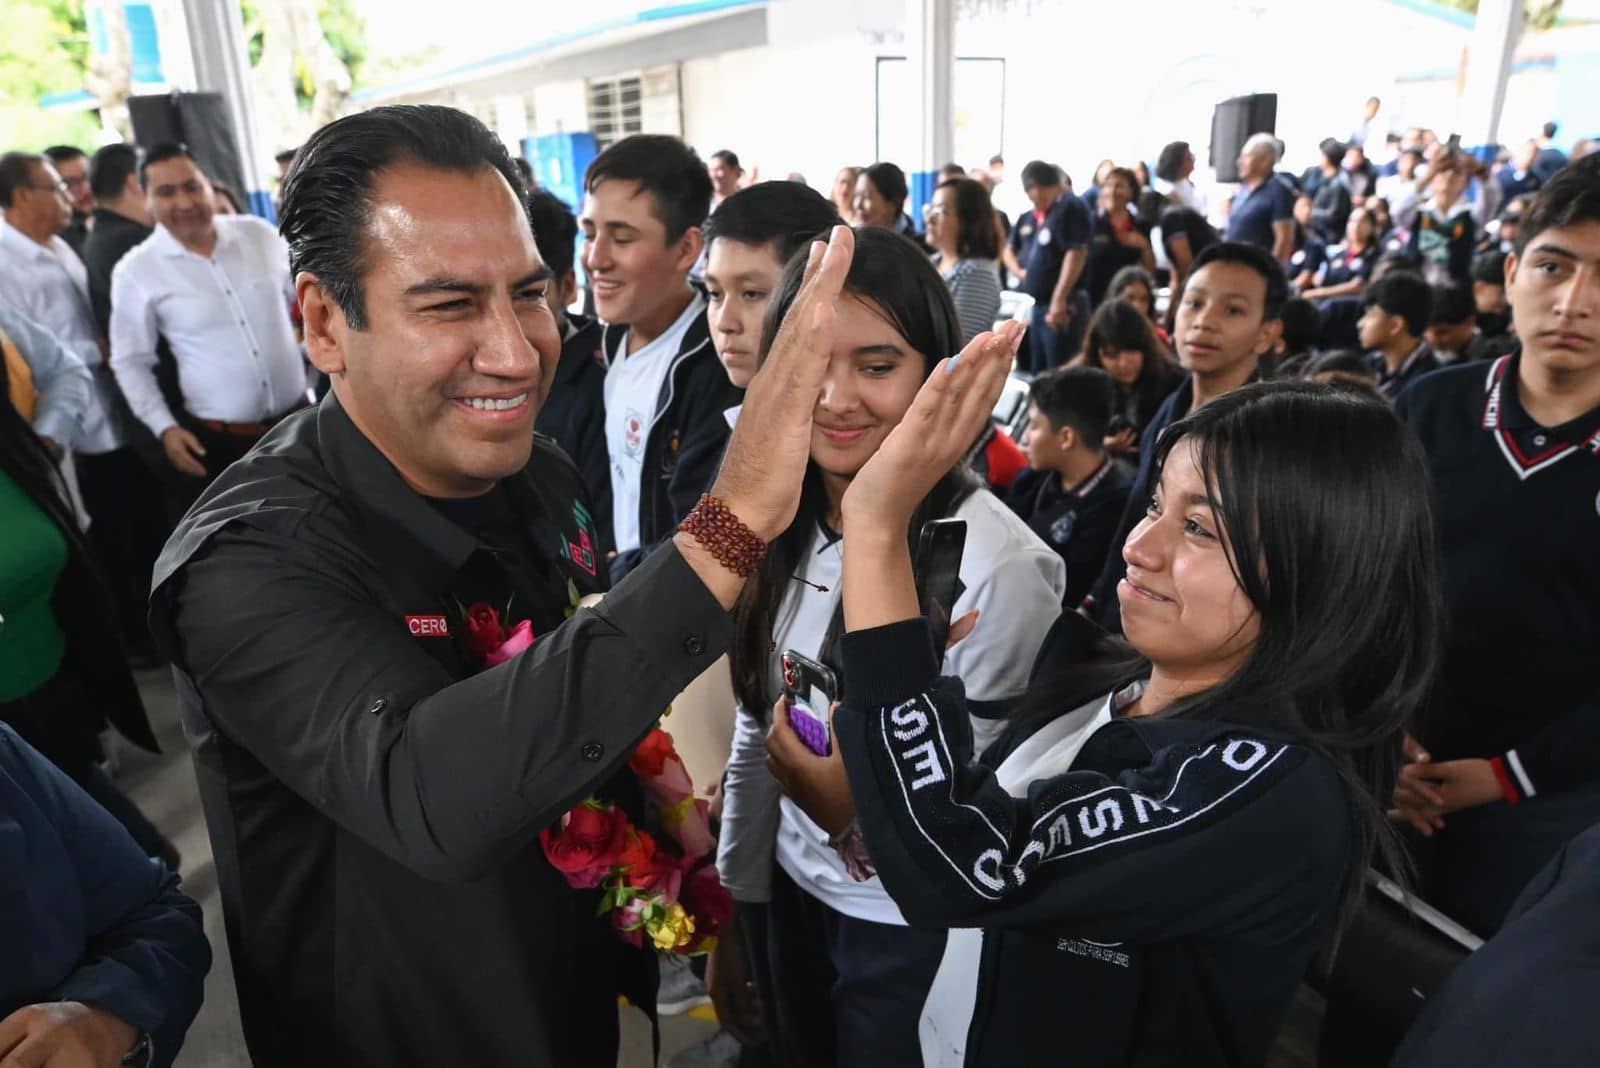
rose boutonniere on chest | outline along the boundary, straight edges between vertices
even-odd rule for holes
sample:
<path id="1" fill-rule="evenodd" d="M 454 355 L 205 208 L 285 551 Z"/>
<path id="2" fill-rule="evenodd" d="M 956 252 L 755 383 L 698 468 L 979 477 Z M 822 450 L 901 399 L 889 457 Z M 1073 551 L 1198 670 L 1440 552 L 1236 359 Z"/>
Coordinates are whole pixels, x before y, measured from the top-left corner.
<path id="1" fill-rule="evenodd" d="M 638 779 L 645 802 L 644 818 L 637 824 L 618 804 L 595 796 L 585 799 L 539 835 L 546 859 L 577 889 L 602 889 L 596 915 L 608 915 L 613 929 L 628 943 L 669 955 L 700 955 L 714 950 L 721 927 L 731 914 L 732 902 L 715 868 L 715 839 L 710 831 L 708 802 L 695 796 L 692 781 L 668 733 L 657 726 L 645 737 L 629 760 L 629 770 Z M 481 601 L 463 609 L 465 643 L 479 671 L 501 665 L 534 645 L 537 637 L 529 620 L 507 626 L 500 611 Z M 568 586 L 573 604 L 567 615 L 576 610 L 576 590 Z"/>
<path id="2" fill-rule="evenodd" d="M 508 628 L 502 621 L 500 612 L 487 603 L 478 602 L 464 610 L 464 630 L 467 649 L 480 670 L 498 666 L 534 644 L 536 637 L 531 621 L 524 620 Z"/>

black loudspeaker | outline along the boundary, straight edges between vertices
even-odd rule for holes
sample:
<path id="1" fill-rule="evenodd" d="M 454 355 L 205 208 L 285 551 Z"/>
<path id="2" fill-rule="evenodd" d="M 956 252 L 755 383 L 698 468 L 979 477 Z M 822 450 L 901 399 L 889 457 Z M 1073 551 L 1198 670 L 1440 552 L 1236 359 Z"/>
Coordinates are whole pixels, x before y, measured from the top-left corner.
<path id="1" fill-rule="evenodd" d="M 136 144 L 142 151 L 162 142 L 180 142 L 186 145 L 208 178 L 228 184 L 244 200 L 249 194 L 232 125 L 222 95 L 215 92 L 131 96 L 127 101 Z"/>
<path id="2" fill-rule="evenodd" d="M 1257 94 L 1227 99 L 1215 107 L 1211 132 L 1209 162 L 1216 172 L 1217 180 L 1221 182 L 1239 182 L 1237 159 L 1242 146 L 1249 137 L 1257 133 L 1274 133 L 1277 107 L 1277 94 Z"/>

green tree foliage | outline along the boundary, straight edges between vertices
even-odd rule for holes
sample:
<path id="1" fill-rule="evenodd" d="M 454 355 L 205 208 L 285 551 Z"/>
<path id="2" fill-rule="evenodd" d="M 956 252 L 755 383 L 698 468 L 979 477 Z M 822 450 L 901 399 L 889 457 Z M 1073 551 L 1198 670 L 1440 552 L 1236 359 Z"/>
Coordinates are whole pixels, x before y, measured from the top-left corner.
<path id="1" fill-rule="evenodd" d="M 351 0 L 320 0 L 318 7 L 318 21 L 334 53 L 343 61 L 350 73 L 353 82 L 359 83 L 362 68 L 367 56 L 365 21 Z M 264 31 L 259 11 L 259 0 L 240 0 L 251 65 L 259 61 L 263 46 Z M 315 92 L 309 71 L 301 63 L 296 72 L 296 99 L 304 107 L 309 107 Z"/>
<path id="2" fill-rule="evenodd" d="M 1551 28 L 1560 20 L 1563 0 L 1524 0 L 1525 28 L 1536 30 L 1546 30 Z M 1479 5 L 1479 0 L 1446 0 L 1449 6 L 1476 15 Z"/>
<path id="3" fill-rule="evenodd" d="M 51 94 L 82 89 L 89 56 L 89 41 L 82 0 L 3 0 L 4 11 L 0 18 L 0 150 L 18 149 L 35 150 L 57 143 L 78 144 L 91 151 L 98 143 L 98 124 L 91 113 L 44 111 L 39 100 Z"/>

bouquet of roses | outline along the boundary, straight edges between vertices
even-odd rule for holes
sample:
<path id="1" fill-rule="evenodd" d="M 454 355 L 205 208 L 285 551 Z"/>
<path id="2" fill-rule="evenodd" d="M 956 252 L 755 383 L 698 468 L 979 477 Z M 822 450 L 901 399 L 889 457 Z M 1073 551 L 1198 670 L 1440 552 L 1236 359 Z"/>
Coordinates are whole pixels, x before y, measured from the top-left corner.
<path id="1" fill-rule="evenodd" d="M 648 943 L 660 953 L 691 956 L 710 952 L 731 912 L 731 898 L 717 875 L 707 801 L 695 797 L 690 777 L 667 732 L 657 727 L 644 739 L 628 763 L 642 785 L 648 818 L 656 833 L 635 825 L 618 805 L 593 798 L 584 801 L 539 835 L 546 857 L 576 889 L 603 888 L 598 914 L 610 914 L 611 923 L 621 937 L 638 947 Z"/>

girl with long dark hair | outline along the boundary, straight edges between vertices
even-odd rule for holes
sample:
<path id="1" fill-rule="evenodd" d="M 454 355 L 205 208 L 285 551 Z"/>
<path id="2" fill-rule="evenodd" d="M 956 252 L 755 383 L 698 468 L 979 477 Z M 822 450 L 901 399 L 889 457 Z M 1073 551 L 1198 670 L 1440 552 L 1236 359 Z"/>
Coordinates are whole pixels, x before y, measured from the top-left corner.
<path id="1" fill-rule="evenodd" d="M 98 766 L 104 755 L 97 734 L 110 723 L 134 743 L 152 752 L 159 751 L 126 659 L 110 597 L 67 499 L 63 481 L 46 446 L 8 400 L 10 374 L 0 360 L 0 530 L 5 531 L 0 566 L 0 718 L 121 821 L 143 849 L 177 867 L 177 852 Z"/>
<path id="2" fill-rule="evenodd" d="M 918 607 L 907 550 L 889 535 L 970 428 L 980 423 L 1008 368 L 1003 354 L 963 356 L 954 374 L 937 372 L 896 431 L 854 481 L 842 504 L 845 538 L 845 700 L 833 723 L 865 847 L 889 891 L 913 924 L 954 928 L 921 1025 L 927 1065 L 1055 1063 L 1066 1049 L 1081 1064 L 1261 1065 L 1315 950 L 1337 937 L 1358 903 L 1366 869 L 1376 855 L 1399 859 L 1382 807 L 1395 779 L 1403 732 L 1429 685 L 1437 655 L 1439 587 L 1427 463 L 1419 445 L 1383 403 L 1346 388 L 1291 381 L 1246 386 L 1213 400 L 1167 430 L 1157 448 L 1158 489 L 1121 551 L 1130 568 L 1118 591 L 1128 641 L 1114 640 L 1065 615 L 1051 647 L 1061 652 L 1012 715 L 1009 735 L 976 761 L 960 687 L 940 677 Z M 771 748 L 791 780 L 821 776 L 828 763 L 799 752 L 780 703 Z"/>
<path id="3" fill-rule="evenodd" d="M 780 654 L 789 649 L 839 671 L 840 504 L 853 477 L 894 429 L 938 360 L 960 349 L 960 328 L 949 292 L 925 255 L 908 241 L 881 229 L 862 228 L 837 310 L 829 367 L 816 408 L 809 464 L 796 520 L 773 544 L 735 609 L 731 669 L 739 709 L 726 779 L 718 863 L 725 884 L 738 902 L 769 1036 L 791 1065 L 901 1064 L 915 1061 L 917 1019 L 943 950 L 945 932 L 910 929 L 876 879 L 859 880 L 827 831 L 792 800 L 782 797 L 767 765 L 765 738 L 781 681 Z M 1021 695 L 1043 636 L 1058 615 L 1066 578 L 1060 559 L 993 495 L 981 488 L 955 456 L 927 483 L 896 535 L 910 548 L 927 520 L 954 517 L 968 526 L 953 619 L 978 611 L 985 628 L 952 648 L 946 666 L 968 689 L 969 730 L 984 738 L 998 737 L 1011 702 Z M 804 260 L 791 261 L 765 322 L 767 345 L 800 289 Z M 718 959 L 741 952 L 735 938 L 718 947 Z M 1004 340 L 1014 344 L 1021 330 L 1011 326 Z"/>
<path id="4" fill-rule="evenodd" d="M 1139 438 L 1145 427 L 1182 377 L 1181 369 L 1158 337 L 1152 322 L 1133 305 L 1121 299 L 1102 304 L 1092 319 L 1083 361 L 1087 366 L 1103 368 L 1116 380 L 1119 392 L 1119 405 L 1105 447 L 1120 455 L 1137 457 Z"/>

